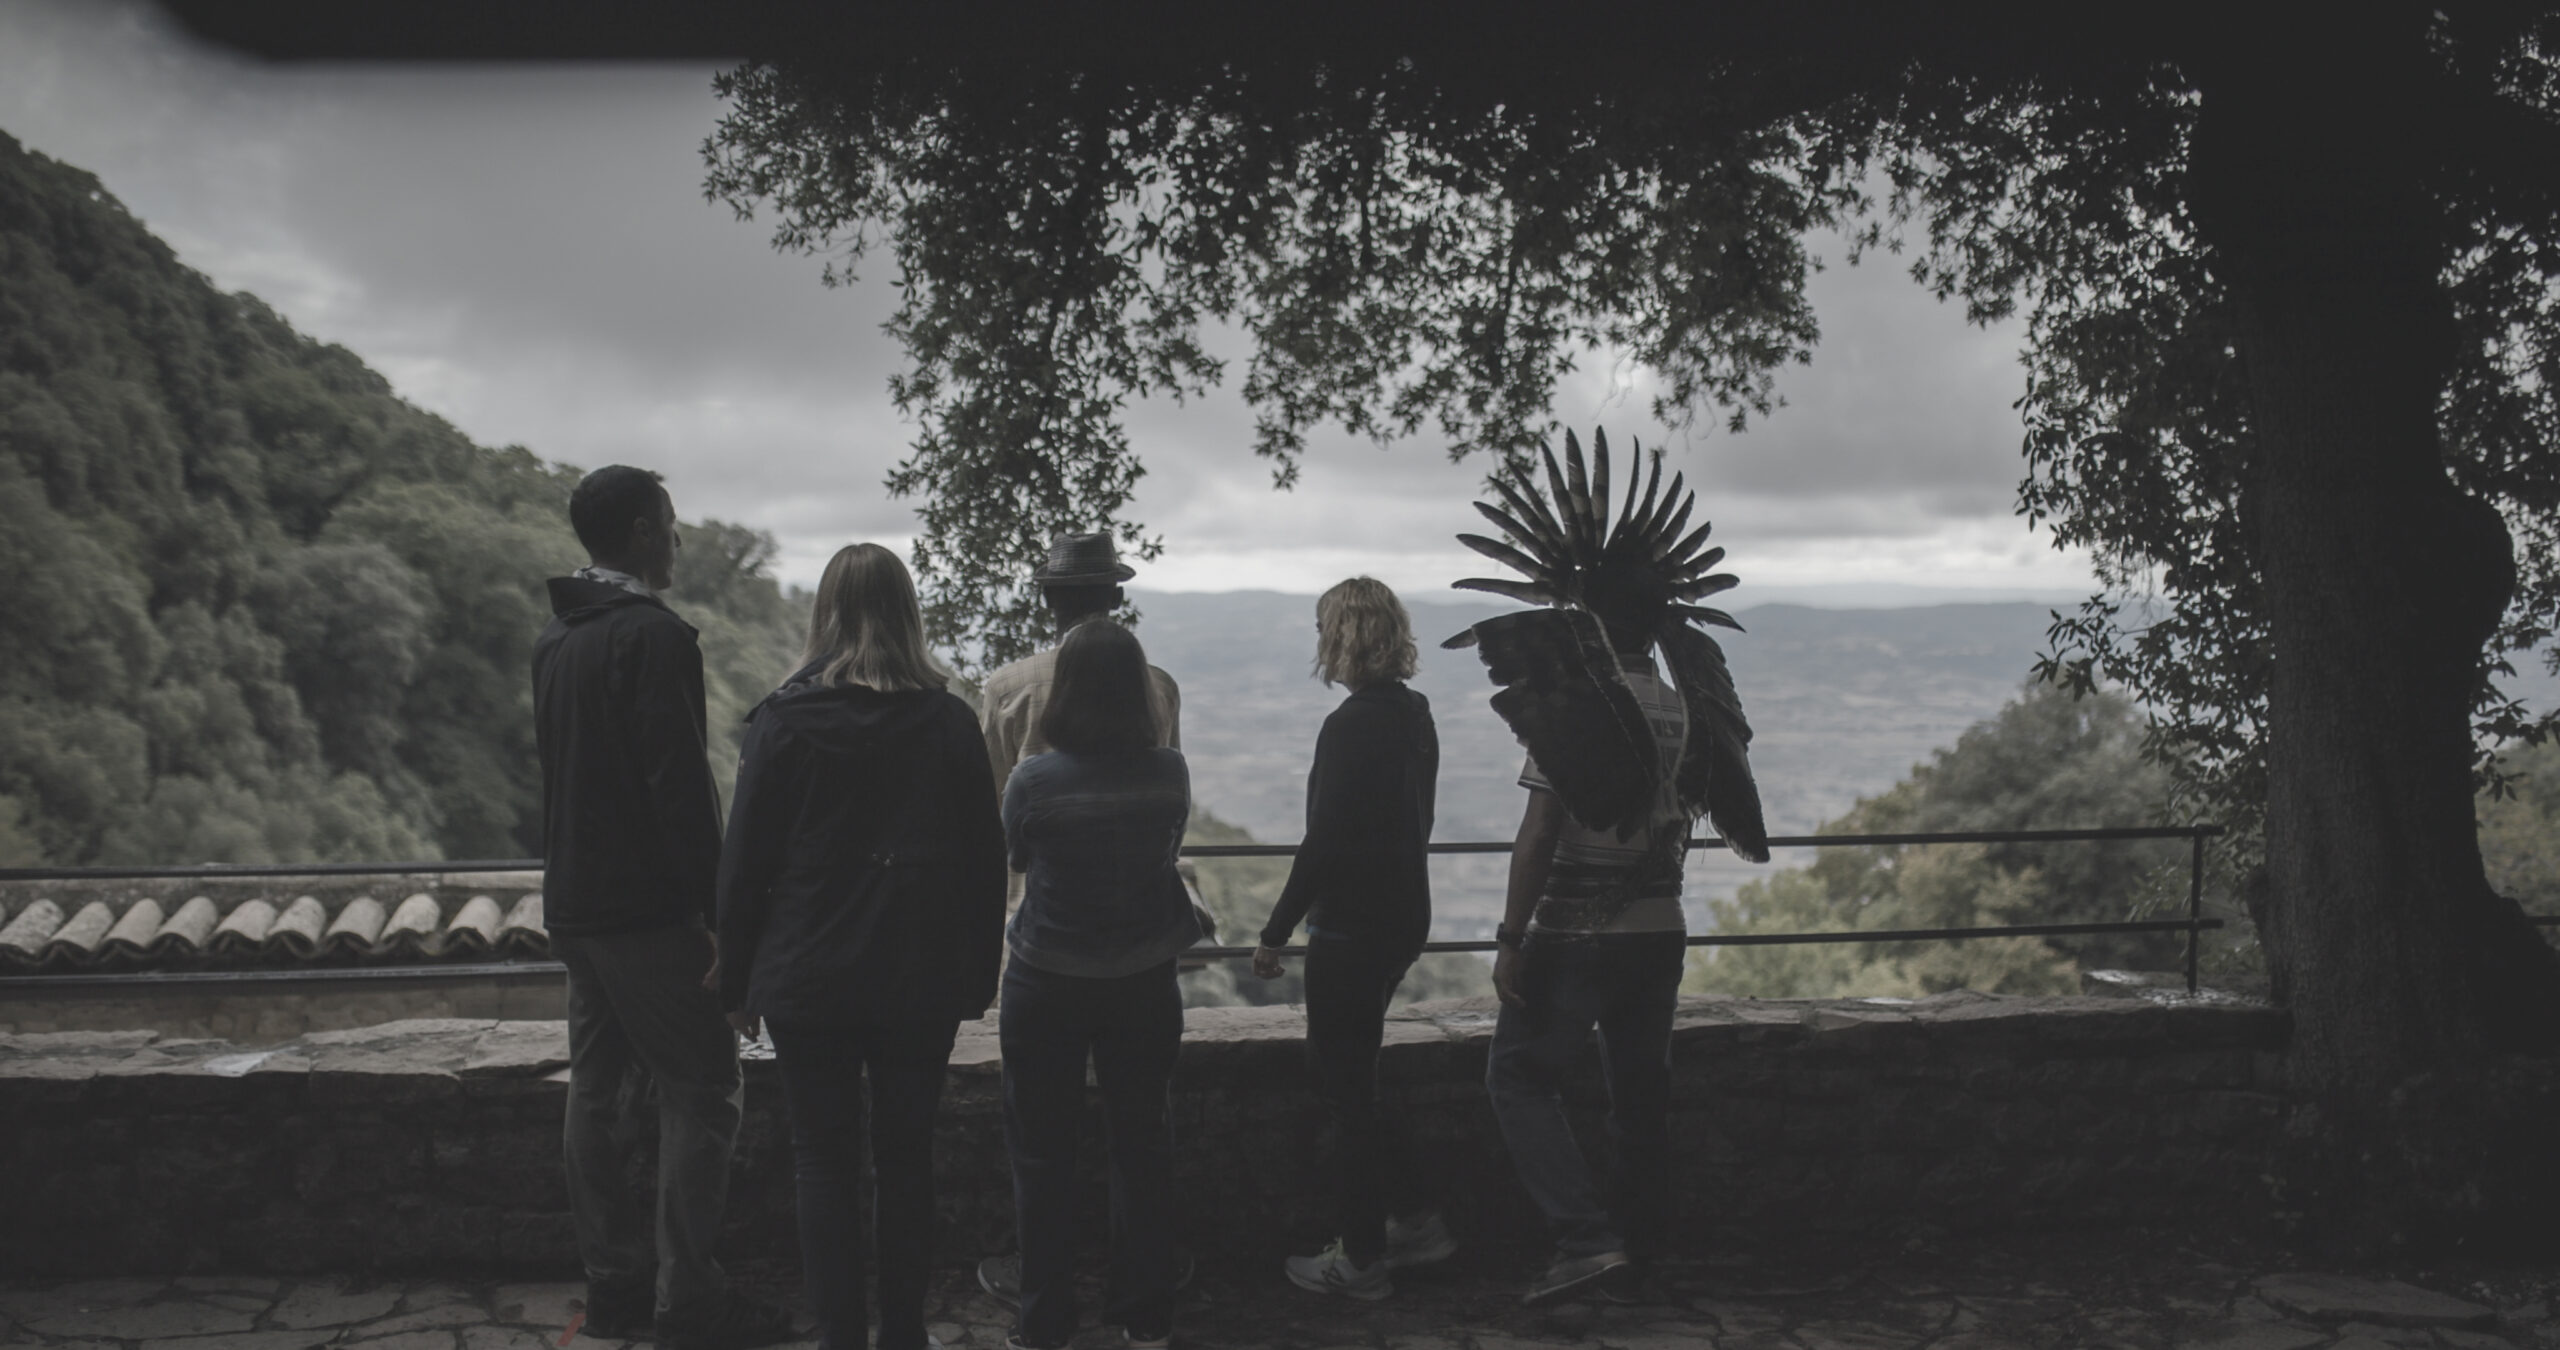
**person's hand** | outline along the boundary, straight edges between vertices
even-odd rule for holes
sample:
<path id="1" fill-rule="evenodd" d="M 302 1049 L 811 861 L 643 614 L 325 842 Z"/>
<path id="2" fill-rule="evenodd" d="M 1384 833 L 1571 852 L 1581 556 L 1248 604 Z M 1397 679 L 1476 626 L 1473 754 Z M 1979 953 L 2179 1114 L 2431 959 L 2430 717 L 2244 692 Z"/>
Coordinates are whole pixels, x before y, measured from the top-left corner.
<path id="1" fill-rule="evenodd" d="M 1285 965 L 1280 951 L 1267 945 L 1257 945 L 1252 958 L 1252 972 L 1258 977 L 1266 980 L 1279 978 L 1285 974 Z"/>
<path id="2" fill-rule="evenodd" d="M 701 981 L 701 988 L 708 992 L 718 993 L 720 986 L 720 969 L 717 936 L 706 928 L 701 933 L 705 943 L 708 962 L 706 971 Z"/>
<path id="3" fill-rule="evenodd" d="M 760 1039 L 760 1017 L 741 1011 L 731 1011 L 726 1014 L 726 1019 L 735 1032 L 751 1040 Z"/>
<path id="4" fill-rule="evenodd" d="M 1525 966 L 1525 957 L 1519 949 L 1506 947 L 1499 951 L 1494 964 L 1493 979 L 1496 992 L 1501 1002 L 1513 1006 L 1525 1006 L 1525 999 L 1519 987 Z"/>

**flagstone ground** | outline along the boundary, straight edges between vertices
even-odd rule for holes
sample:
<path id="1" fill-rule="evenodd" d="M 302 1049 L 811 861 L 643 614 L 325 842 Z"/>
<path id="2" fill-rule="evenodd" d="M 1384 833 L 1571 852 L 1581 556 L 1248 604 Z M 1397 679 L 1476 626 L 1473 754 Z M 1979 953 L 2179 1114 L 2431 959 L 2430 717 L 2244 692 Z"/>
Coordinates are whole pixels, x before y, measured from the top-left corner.
<path id="1" fill-rule="evenodd" d="M 1444 1270 L 1404 1274 L 1395 1297 L 1375 1304 L 1325 1299 L 1294 1290 L 1275 1269 L 1204 1266 L 1178 1313 L 1176 1345 L 1247 1350 L 1676 1350 L 2413 1350 L 2537 1350 L 2560 1346 L 2560 1268 L 2514 1263 L 2349 1272 L 2315 1270 L 2268 1251 L 2182 1234 L 2123 1230 L 1779 1251 L 1728 1250 L 1662 1268 L 1642 1304 L 1524 1309 L 1518 1299 L 1522 1271 L 1488 1268 L 1464 1255 Z M 70 1350 L 621 1350 L 625 1347 L 571 1334 L 583 1288 L 573 1283 L 437 1277 L 283 1279 L 199 1274 L 49 1283 L 0 1279 L 0 1344 Z M 955 1265 L 939 1278 L 930 1319 L 934 1336 L 953 1350 L 999 1350 L 1010 1315 Z M 796 1275 L 769 1265 L 736 1271 L 741 1284 L 775 1297 L 795 1297 Z M 1088 1326 L 1080 1350 L 1117 1346 L 1113 1329 Z M 1086 1287 L 1087 1313 L 1099 1303 L 1099 1270 Z"/>

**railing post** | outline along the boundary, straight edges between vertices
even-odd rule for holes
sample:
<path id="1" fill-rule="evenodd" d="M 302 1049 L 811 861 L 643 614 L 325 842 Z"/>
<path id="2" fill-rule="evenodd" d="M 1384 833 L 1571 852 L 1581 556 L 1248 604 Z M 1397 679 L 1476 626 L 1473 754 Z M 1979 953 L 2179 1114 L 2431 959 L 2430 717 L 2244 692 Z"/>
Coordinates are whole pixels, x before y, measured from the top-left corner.
<path id="1" fill-rule="evenodd" d="M 2201 936 L 2201 886 L 2204 857 L 2205 835 L 2201 826 L 2190 835 L 2191 851 L 2191 869 L 2188 914 L 2186 965 L 2187 990 L 2192 995 L 2199 991 L 2199 979 Z"/>

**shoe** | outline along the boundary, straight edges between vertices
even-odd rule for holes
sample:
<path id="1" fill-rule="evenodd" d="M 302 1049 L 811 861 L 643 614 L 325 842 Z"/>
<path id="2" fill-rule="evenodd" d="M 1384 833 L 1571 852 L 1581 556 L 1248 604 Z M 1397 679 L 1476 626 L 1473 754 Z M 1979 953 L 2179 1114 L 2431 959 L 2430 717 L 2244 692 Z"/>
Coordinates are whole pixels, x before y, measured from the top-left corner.
<path id="1" fill-rule="evenodd" d="M 1021 1300 L 1021 1269 L 1019 1255 L 998 1255 L 984 1258 L 977 1266 L 977 1282 L 984 1292 L 1009 1306 L 1018 1308 Z M 1009 1350 L 1015 1349 L 1009 1341 Z"/>
<path id="2" fill-rule="evenodd" d="M 1595 1290 L 1601 1301 L 1619 1306 L 1635 1306 L 1658 1302 L 1650 1286 L 1650 1265 L 1648 1261 L 1631 1258 L 1627 1263 L 1605 1272 L 1596 1283 Z"/>
<path id="3" fill-rule="evenodd" d="M 1407 1269 L 1436 1263 L 1453 1257 L 1458 1246 L 1441 1213 L 1435 1210 L 1426 1212 L 1414 1220 L 1404 1220 L 1391 1216 L 1386 1223 L 1386 1249 L 1382 1263 L 1389 1269 Z"/>
<path id="4" fill-rule="evenodd" d="M 1021 1300 L 1021 1270 L 1019 1254 L 1005 1254 L 982 1259 L 977 1268 L 977 1282 L 984 1292 L 1009 1306 L 1018 1308 Z M 1189 1287 L 1196 1273 L 1196 1262 L 1191 1253 L 1186 1250 L 1178 1253 L 1174 1287 L 1177 1291 Z"/>
<path id="5" fill-rule="evenodd" d="M 1289 1280 L 1302 1289 L 1321 1294 L 1339 1294 L 1358 1299 L 1373 1301 L 1389 1297 L 1393 1292 L 1388 1263 L 1383 1258 L 1364 1267 L 1349 1257 L 1345 1244 L 1339 1239 L 1322 1253 L 1314 1256 L 1292 1256 L 1285 1259 L 1284 1270 Z"/>
<path id="6" fill-rule="evenodd" d="M 1123 1326 L 1121 1333 L 1124 1350 L 1167 1350 L 1170 1344 L 1170 1332 L 1148 1335 L 1144 1335 Z"/>
<path id="7" fill-rule="evenodd" d="M 584 1336 L 608 1340 L 626 1340 L 647 1338 L 655 1322 L 655 1281 L 653 1275 L 618 1279 L 589 1279 L 579 1331 Z"/>
<path id="8" fill-rule="evenodd" d="M 1558 1257 L 1529 1287 L 1523 1301 L 1532 1306 L 1555 1301 L 1593 1285 L 1614 1270 L 1628 1265 L 1628 1258 L 1621 1250 L 1579 1257 Z"/>
<path id="9" fill-rule="evenodd" d="M 1065 1350 L 1065 1345 L 1045 1347 L 1034 1346 L 1022 1339 L 1019 1332 L 1008 1332 L 1005 1342 L 1006 1350 Z"/>
<path id="10" fill-rule="evenodd" d="M 732 1290 L 712 1313 L 681 1316 L 672 1313 L 659 1319 L 656 1339 L 661 1350 L 750 1350 L 795 1339 L 795 1315 L 792 1309 L 758 1299 Z"/>

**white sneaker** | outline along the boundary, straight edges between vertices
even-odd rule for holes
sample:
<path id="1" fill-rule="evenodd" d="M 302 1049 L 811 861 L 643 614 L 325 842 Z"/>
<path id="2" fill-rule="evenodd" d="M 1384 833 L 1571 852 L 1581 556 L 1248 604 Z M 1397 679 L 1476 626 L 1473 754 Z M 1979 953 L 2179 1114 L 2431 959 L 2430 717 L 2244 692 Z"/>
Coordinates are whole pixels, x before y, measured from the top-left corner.
<path id="1" fill-rule="evenodd" d="M 1387 1246 L 1382 1262 L 1388 1269 L 1405 1269 L 1437 1263 L 1453 1257 L 1458 1246 L 1441 1213 L 1434 1209 L 1409 1220 L 1391 1216 L 1387 1220 L 1385 1234 Z"/>
<path id="2" fill-rule="evenodd" d="M 1383 1259 L 1364 1267 L 1354 1262 L 1348 1255 L 1343 1243 L 1338 1240 L 1323 1252 L 1314 1256 L 1292 1256 L 1286 1259 L 1284 1268 L 1289 1279 L 1299 1287 L 1316 1293 L 1345 1295 L 1354 1298 L 1374 1301 L 1391 1296 L 1393 1288 L 1388 1276 L 1389 1262 Z"/>

